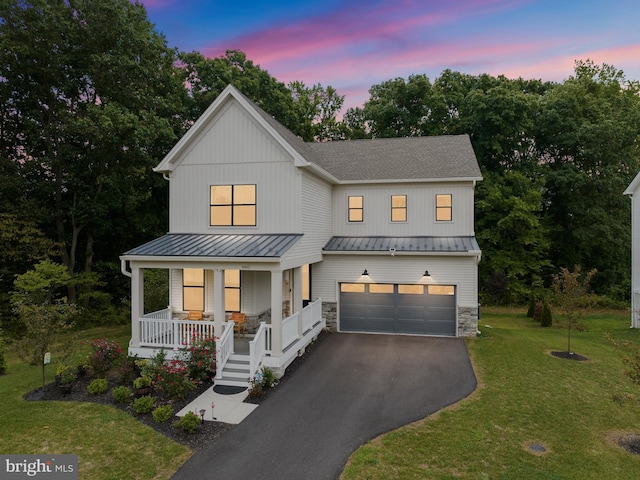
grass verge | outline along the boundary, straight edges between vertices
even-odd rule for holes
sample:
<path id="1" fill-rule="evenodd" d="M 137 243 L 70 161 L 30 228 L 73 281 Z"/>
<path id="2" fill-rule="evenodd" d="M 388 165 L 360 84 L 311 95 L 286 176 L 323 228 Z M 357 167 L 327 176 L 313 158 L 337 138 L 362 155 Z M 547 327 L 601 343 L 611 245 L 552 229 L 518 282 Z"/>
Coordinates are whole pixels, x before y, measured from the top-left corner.
<path id="1" fill-rule="evenodd" d="M 342 475 L 342 480 L 361 479 L 571 479 L 636 478 L 640 465 L 640 457 L 632 455 L 617 446 L 617 439 L 624 432 L 640 433 L 640 390 L 625 377 L 620 359 L 604 337 L 606 332 L 619 340 L 625 339 L 640 343 L 640 331 L 629 329 L 629 313 L 621 311 L 602 311 L 587 317 L 588 332 L 572 333 L 572 350 L 589 358 L 586 362 L 558 359 L 549 353 L 566 349 L 566 330 L 540 327 L 525 316 L 524 310 L 485 308 L 480 323 L 481 336 L 467 341 L 480 387 L 469 398 L 424 420 L 381 436 L 364 445 L 354 453 Z M 546 452 L 535 452 L 528 448 L 532 444 L 544 446 Z"/>
<path id="2" fill-rule="evenodd" d="M 19 361 L 9 350 L 7 356 L 9 366 L 8 374 L 0 377 L 0 454 L 77 454 L 79 458 L 79 478 L 100 480 L 141 479 L 168 479 L 191 454 L 189 449 L 172 441 L 120 410 L 109 406 L 92 403 L 58 402 L 47 401 L 31 402 L 23 399 L 24 394 L 41 386 L 41 371 L 39 367 L 30 366 Z M 81 345 L 70 364 L 76 365 L 89 351 L 89 342 L 102 337 L 120 341 L 124 348 L 128 344 L 130 326 L 108 328 L 98 328 L 80 332 L 78 340 Z M 55 373 L 55 349 L 52 364 L 46 367 L 46 382 L 53 381 Z"/>

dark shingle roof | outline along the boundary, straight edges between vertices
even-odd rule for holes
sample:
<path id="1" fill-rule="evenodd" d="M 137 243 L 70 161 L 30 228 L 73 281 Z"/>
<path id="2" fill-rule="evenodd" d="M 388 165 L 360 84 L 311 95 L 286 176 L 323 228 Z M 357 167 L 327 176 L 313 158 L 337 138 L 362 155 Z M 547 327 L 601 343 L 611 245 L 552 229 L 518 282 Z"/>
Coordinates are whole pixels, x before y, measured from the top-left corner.
<path id="1" fill-rule="evenodd" d="M 481 173 L 468 135 L 455 135 L 389 138 L 320 142 L 306 142 L 302 140 L 246 96 L 238 92 L 275 131 L 308 162 L 315 164 L 341 181 L 423 180 L 452 179 L 481 179 Z"/>
<path id="2" fill-rule="evenodd" d="M 353 237 L 349 236 L 333 236 L 322 249 L 326 252 L 390 252 L 390 249 L 395 249 L 395 252 L 417 252 L 460 253 L 481 251 L 474 236 L 464 236 L 442 237 L 427 236 L 421 237 L 416 236 L 402 237 L 374 236 Z"/>
<path id="3" fill-rule="evenodd" d="M 217 257 L 281 257 L 303 234 L 194 234 L 170 233 L 126 252 L 123 256 L 174 256 Z"/>
<path id="4" fill-rule="evenodd" d="M 481 173 L 469 137 L 465 135 L 446 136 L 407 137 L 364 140 L 337 141 L 307 144 L 314 153 L 319 166 L 337 178 L 344 181 L 430 179 L 481 178 Z"/>

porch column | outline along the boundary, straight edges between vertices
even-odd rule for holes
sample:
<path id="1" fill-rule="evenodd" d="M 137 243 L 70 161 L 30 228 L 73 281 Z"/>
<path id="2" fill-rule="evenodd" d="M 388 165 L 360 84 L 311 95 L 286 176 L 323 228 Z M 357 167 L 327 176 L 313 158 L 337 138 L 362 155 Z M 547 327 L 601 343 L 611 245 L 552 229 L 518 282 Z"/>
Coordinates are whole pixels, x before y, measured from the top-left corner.
<path id="1" fill-rule="evenodd" d="M 217 337 L 221 337 L 223 332 L 223 324 L 225 321 L 225 297 L 224 292 L 225 286 L 224 273 L 223 269 L 216 268 L 214 272 L 214 335 Z"/>
<path id="2" fill-rule="evenodd" d="M 138 267 L 131 267 L 131 341 L 130 345 L 133 347 L 139 347 L 140 343 L 140 319 L 144 314 L 144 270 Z"/>
<path id="3" fill-rule="evenodd" d="M 282 271 L 278 270 L 271 272 L 271 320 L 272 342 L 271 350 L 273 356 L 278 357 L 282 355 L 282 313 L 283 291 L 283 278 Z"/>
<path id="4" fill-rule="evenodd" d="M 293 269 L 293 283 L 292 312 L 293 314 L 301 312 L 302 308 L 302 267 L 297 267 Z M 298 338 L 301 338 L 303 335 L 303 321 L 301 313 L 298 317 Z"/>

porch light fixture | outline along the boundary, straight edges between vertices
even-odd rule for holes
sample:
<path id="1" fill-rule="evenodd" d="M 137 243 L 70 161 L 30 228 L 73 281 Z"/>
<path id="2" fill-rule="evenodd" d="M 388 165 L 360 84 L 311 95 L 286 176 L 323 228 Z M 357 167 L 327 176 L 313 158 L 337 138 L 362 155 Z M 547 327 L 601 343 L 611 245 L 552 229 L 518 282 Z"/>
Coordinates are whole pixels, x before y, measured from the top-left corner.
<path id="1" fill-rule="evenodd" d="M 369 276 L 367 269 L 366 268 L 362 274 L 362 276 Z"/>
<path id="2" fill-rule="evenodd" d="M 431 277 L 431 276 L 428 271 L 429 270 L 425 270 L 425 272 L 423 276 L 424 277 Z"/>

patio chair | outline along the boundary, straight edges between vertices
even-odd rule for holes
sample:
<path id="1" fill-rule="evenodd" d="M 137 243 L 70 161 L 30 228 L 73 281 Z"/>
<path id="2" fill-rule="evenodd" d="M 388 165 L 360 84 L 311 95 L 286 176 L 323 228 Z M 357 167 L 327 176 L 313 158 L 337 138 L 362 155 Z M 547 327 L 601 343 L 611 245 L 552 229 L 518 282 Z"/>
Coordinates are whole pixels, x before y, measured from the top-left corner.
<path id="1" fill-rule="evenodd" d="M 202 320 L 203 318 L 203 312 L 201 311 L 189 311 L 188 313 L 187 320 Z"/>
<path id="2" fill-rule="evenodd" d="M 232 312 L 230 320 L 235 322 L 234 325 L 234 332 L 237 332 L 239 337 L 240 336 L 244 337 L 246 330 L 246 318 L 244 313 Z"/>

